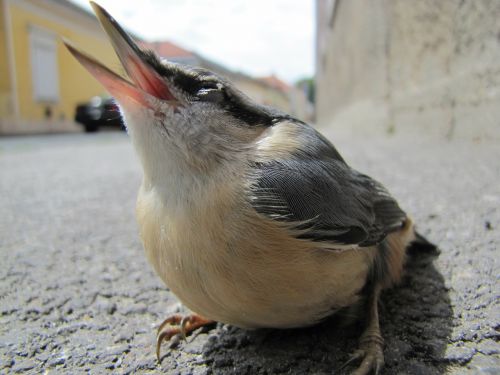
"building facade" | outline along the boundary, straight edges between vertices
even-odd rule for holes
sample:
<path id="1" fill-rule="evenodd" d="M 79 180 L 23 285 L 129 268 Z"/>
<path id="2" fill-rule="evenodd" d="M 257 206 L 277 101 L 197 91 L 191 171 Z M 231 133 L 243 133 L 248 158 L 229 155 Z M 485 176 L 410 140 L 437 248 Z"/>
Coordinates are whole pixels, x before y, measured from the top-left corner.
<path id="1" fill-rule="evenodd" d="M 417 1 L 395 0 L 317 0 L 317 71 L 316 111 L 318 124 L 352 132 L 373 133 L 418 133 L 440 138 L 500 138 L 500 1 L 494 0 L 460 1 L 456 0 L 421 0 Z"/>
<path id="2" fill-rule="evenodd" d="M 81 65 L 71 56 L 62 43 L 62 38 L 66 38 L 85 50 L 90 51 L 110 66 L 119 66 L 118 61 L 103 31 L 93 15 L 65 0 L 0 0 L 1 17 L 0 24 L 0 134 L 42 133 L 68 131 L 78 131 L 82 129 L 73 122 L 74 114 L 77 103 L 88 101 L 93 96 L 105 94 L 102 86 L 87 73 Z"/>

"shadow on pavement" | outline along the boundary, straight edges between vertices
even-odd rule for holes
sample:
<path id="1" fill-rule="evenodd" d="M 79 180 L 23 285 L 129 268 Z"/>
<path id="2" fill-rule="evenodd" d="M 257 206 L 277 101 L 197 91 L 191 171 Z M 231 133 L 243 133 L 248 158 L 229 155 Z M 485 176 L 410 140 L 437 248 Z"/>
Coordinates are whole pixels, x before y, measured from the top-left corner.
<path id="1" fill-rule="evenodd" d="M 384 292 L 380 306 L 381 327 L 385 342 L 385 358 L 386 364 L 384 374 L 404 373 L 409 374 L 440 374 L 446 370 L 446 362 L 443 357 L 451 332 L 453 315 L 447 290 L 443 277 L 435 267 L 433 263 L 435 256 L 423 255 L 410 258 L 406 267 L 407 271 L 402 283 L 399 287 Z M 341 325 L 336 319 L 332 318 L 314 327 L 291 330 L 268 330 L 246 331 L 234 327 L 226 326 L 215 336 L 210 337 L 203 350 L 203 355 L 208 366 L 217 374 L 330 374 L 341 366 L 356 348 L 361 328 L 359 324 L 346 327 Z M 352 371 L 352 366 L 347 372 Z"/>

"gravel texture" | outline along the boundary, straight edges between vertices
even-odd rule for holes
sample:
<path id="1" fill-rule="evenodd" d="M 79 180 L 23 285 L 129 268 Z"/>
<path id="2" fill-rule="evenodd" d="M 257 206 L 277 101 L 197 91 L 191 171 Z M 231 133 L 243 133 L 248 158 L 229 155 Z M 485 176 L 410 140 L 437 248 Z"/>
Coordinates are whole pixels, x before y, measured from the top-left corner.
<path id="1" fill-rule="evenodd" d="M 210 330 L 200 329 L 172 351 L 163 346 L 164 357 L 161 365 L 157 365 L 154 354 L 155 328 L 168 314 L 184 310 L 155 275 L 147 263 L 138 237 L 134 214 L 135 198 L 142 173 L 125 133 L 106 133 L 10 138 L 0 140 L 0 373 L 139 373 L 160 372 L 171 374 L 329 374 L 338 369 L 356 347 L 359 326 L 342 326 L 333 319 L 308 329 L 247 331 L 221 324 Z M 440 257 L 420 257 L 409 262 L 405 279 L 400 286 L 383 294 L 381 306 L 381 326 L 385 341 L 386 374 L 500 373 L 500 312 L 498 298 L 500 227 L 500 147 L 492 142 L 441 142 L 411 138 L 350 139 L 344 136 L 336 140 L 333 131 L 330 136 L 351 165 L 383 182 L 413 217 L 422 233 L 440 246 Z"/>

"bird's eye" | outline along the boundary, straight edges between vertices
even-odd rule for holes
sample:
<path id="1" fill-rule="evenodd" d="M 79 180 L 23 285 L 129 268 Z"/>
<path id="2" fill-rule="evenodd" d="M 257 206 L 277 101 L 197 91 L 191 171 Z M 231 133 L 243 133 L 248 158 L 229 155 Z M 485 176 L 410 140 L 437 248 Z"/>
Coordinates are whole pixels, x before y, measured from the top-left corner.
<path id="1" fill-rule="evenodd" d="M 201 100 L 206 101 L 219 102 L 224 99 L 223 84 L 216 82 L 204 82 L 202 86 L 197 93 L 197 97 Z"/>

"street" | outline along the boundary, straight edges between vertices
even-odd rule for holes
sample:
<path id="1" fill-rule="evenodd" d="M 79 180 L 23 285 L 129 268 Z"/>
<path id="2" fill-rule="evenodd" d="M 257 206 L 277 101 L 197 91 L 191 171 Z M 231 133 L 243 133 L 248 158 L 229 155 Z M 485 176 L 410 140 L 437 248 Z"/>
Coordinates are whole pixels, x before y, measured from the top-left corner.
<path id="1" fill-rule="evenodd" d="M 355 349 L 359 330 L 356 326 L 343 327 L 334 318 L 314 327 L 296 330 L 266 330 L 248 331 L 221 324 L 211 330 L 200 329 L 174 349 L 162 346 L 164 356 L 161 366 L 156 364 L 155 349 L 156 328 L 168 314 L 184 310 L 155 274 L 145 258 L 138 234 L 134 214 L 135 200 L 141 177 L 141 170 L 127 135 L 121 132 L 0 138 L 0 372 L 57 373 L 119 373 L 216 374 L 330 374 L 341 366 Z M 437 141 L 398 136 L 363 139 L 337 136 L 329 129 L 326 134 L 352 166 L 382 182 L 414 219 L 419 231 L 440 247 L 440 257 L 421 256 L 408 262 L 407 273 L 401 286 L 383 293 L 380 309 L 382 331 L 385 341 L 385 374 L 500 373 L 500 317 L 498 280 L 500 273 L 500 148 L 494 141 Z"/>

